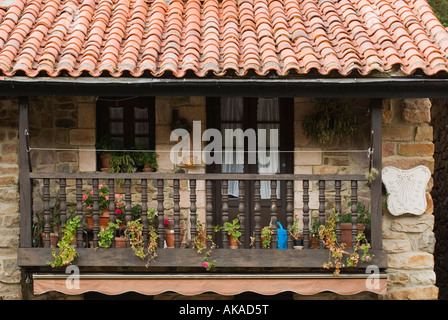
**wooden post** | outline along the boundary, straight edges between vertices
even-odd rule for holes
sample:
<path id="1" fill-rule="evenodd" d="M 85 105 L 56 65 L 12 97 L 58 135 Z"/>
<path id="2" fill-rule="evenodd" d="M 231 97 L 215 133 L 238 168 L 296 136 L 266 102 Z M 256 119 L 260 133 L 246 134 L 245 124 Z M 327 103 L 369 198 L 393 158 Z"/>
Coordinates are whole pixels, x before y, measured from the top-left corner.
<path id="1" fill-rule="evenodd" d="M 28 145 L 27 145 L 29 129 L 29 116 L 28 112 L 29 104 L 28 97 L 19 97 L 19 190 L 20 198 L 19 202 L 20 220 L 20 247 L 24 248 L 28 248 L 32 247 L 32 190 L 32 186 L 29 174 L 31 170 L 29 158 Z"/>
<path id="2" fill-rule="evenodd" d="M 371 128 L 373 136 L 373 141 L 372 145 L 373 157 L 372 165 L 379 173 L 375 180 L 373 180 L 370 186 L 371 190 L 371 243 L 372 249 L 382 249 L 382 180 L 381 176 L 382 164 L 382 99 L 373 99 L 371 105 Z"/>

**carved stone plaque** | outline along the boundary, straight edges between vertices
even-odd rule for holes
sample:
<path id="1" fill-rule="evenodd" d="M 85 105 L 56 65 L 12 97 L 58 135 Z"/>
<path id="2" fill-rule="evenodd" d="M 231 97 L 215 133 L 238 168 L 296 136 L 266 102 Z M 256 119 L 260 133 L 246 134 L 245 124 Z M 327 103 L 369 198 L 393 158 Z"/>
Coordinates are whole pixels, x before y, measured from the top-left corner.
<path id="1" fill-rule="evenodd" d="M 388 209 L 391 214 L 396 216 L 408 213 L 420 215 L 426 210 L 427 206 L 426 197 L 425 193 L 427 184 L 431 176 L 431 171 L 426 167 L 421 165 L 408 170 L 399 169 L 391 166 L 383 168 L 382 173 L 382 180 L 386 188 L 388 194 L 387 201 Z"/>

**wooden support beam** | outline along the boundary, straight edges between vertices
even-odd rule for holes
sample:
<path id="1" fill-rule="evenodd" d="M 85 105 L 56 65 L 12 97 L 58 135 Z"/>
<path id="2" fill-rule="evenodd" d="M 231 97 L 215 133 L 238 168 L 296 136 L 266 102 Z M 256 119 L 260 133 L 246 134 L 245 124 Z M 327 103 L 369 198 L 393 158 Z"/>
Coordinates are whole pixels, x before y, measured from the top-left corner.
<path id="1" fill-rule="evenodd" d="M 382 164 L 382 99 L 373 99 L 371 103 L 371 128 L 373 136 L 372 143 L 373 154 L 372 157 L 372 165 L 379 173 L 375 180 L 372 181 L 371 186 L 371 241 L 372 249 L 382 249 L 382 180 L 381 176 Z"/>
<path id="2" fill-rule="evenodd" d="M 19 97 L 19 192 L 20 198 L 19 202 L 20 222 L 20 247 L 25 248 L 32 247 L 32 194 L 30 176 L 31 167 L 30 165 L 28 147 L 29 119 L 28 108 L 29 110 L 29 104 L 28 97 Z"/>

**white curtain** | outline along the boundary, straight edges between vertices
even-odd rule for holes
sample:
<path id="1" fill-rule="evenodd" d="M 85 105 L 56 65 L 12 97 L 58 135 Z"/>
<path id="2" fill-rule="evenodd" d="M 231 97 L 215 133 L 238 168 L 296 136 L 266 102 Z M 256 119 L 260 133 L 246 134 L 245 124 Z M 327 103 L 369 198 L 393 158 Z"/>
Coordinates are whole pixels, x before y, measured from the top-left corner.
<path id="1" fill-rule="evenodd" d="M 256 129 L 257 137 L 257 160 L 258 172 L 261 174 L 274 174 L 280 172 L 279 161 L 279 154 L 278 150 L 279 146 L 279 112 L 278 99 L 258 99 L 257 115 L 252 115 L 257 117 L 258 124 Z M 244 173 L 244 167 L 244 148 L 244 137 L 234 137 L 232 133 L 236 129 L 243 129 L 242 122 L 244 119 L 244 105 L 243 98 L 221 98 L 221 129 L 224 139 L 223 144 L 224 148 L 222 168 L 222 173 Z M 270 199 L 270 192 L 271 190 L 269 181 L 261 181 L 260 188 L 261 199 Z M 228 192 L 230 197 L 238 197 L 239 192 L 238 187 L 238 181 L 229 181 L 229 185 Z M 277 198 L 280 194 L 280 183 L 277 181 Z M 265 122 L 278 122 L 276 123 L 262 123 Z"/>
<path id="2" fill-rule="evenodd" d="M 236 150 L 236 146 L 244 145 L 244 141 L 237 141 L 237 137 L 234 138 L 232 134 L 233 130 L 238 128 L 243 129 L 241 123 L 233 123 L 236 121 L 243 121 L 244 109 L 243 98 L 221 98 L 221 132 L 224 138 L 223 144 L 225 152 L 223 153 L 222 170 L 223 173 L 244 173 L 244 150 Z M 229 181 L 229 185 L 228 192 L 229 196 L 238 197 L 238 181 Z M 227 129 L 233 129 L 231 130 L 225 130 Z"/>
<path id="3" fill-rule="evenodd" d="M 274 174 L 280 172 L 279 161 L 280 160 L 278 151 L 279 145 L 279 114 L 278 99 L 260 99 L 258 101 L 257 120 L 259 121 L 258 125 L 258 150 L 257 154 L 258 171 L 261 174 Z M 261 199 L 269 199 L 271 190 L 270 181 L 261 181 L 260 186 Z M 277 198 L 279 198 L 280 192 L 280 184 L 277 180 Z M 262 123 L 263 121 L 276 122 L 278 123 Z"/>

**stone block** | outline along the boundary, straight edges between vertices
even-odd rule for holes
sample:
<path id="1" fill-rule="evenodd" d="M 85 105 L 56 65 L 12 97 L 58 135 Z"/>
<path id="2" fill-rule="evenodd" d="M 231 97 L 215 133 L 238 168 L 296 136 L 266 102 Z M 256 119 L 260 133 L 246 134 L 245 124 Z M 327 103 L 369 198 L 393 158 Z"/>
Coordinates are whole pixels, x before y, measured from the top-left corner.
<path id="1" fill-rule="evenodd" d="M 70 145 L 75 146 L 94 146 L 96 141 L 95 140 L 95 129 L 71 129 L 69 137 L 70 141 Z"/>
<path id="2" fill-rule="evenodd" d="M 395 253 L 406 252 L 411 250 L 411 245 L 409 241 L 408 240 L 388 239 L 383 239 L 383 248 L 389 252 L 387 253 Z"/>
<path id="3" fill-rule="evenodd" d="M 411 143 L 403 144 L 403 143 L 398 145 L 398 153 L 399 155 L 408 156 L 432 156 L 434 153 L 434 144 L 432 143 Z"/>
<path id="4" fill-rule="evenodd" d="M 320 148 L 295 148 L 294 159 L 294 166 L 311 165 L 321 165 L 322 163 L 322 152 Z"/>
<path id="5" fill-rule="evenodd" d="M 395 290 L 387 293 L 387 299 L 392 300 L 437 300 L 438 296 L 438 287 L 434 286 L 429 286 L 425 287 L 417 287 Z"/>
<path id="6" fill-rule="evenodd" d="M 431 103 L 430 99 L 426 98 L 413 98 L 411 99 L 403 99 L 403 106 L 402 117 L 403 121 L 414 124 L 421 123 L 430 123 L 431 119 L 431 113 L 430 111 L 431 107 Z"/>
<path id="7" fill-rule="evenodd" d="M 413 138 L 413 127 L 407 126 L 383 126 L 382 131 L 382 140 L 385 141 L 411 141 Z"/>
<path id="8" fill-rule="evenodd" d="M 382 104 L 382 122 L 385 123 L 390 123 L 392 120 L 393 115 L 392 112 L 392 107 L 391 100 L 389 99 L 383 99 Z"/>
<path id="9" fill-rule="evenodd" d="M 413 215 L 409 215 L 396 217 L 393 221 L 391 227 L 391 231 L 410 233 L 420 233 L 428 231 L 433 229 L 434 223 L 434 216 L 430 214 L 423 214 L 419 216 Z"/>
<path id="10" fill-rule="evenodd" d="M 92 172 L 96 171 L 96 166 L 97 162 L 96 153 L 93 151 L 79 151 L 79 171 L 82 172 Z"/>
<path id="11" fill-rule="evenodd" d="M 78 103 L 78 128 L 95 128 L 96 124 L 96 104 L 94 103 Z"/>
<path id="12" fill-rule="evenodd" d="M 388 268 L 395 269 L 407 270 L 422 269 L 434 269 L 434 258 L 432 254 L 424 252 L 403 252 L 401 253 L 394 253 L 388 254 L 387 258 L 387 262 Z"/>
<path id="13" fill-rule="evenodd" d="M 396 144 L 391 142 L 383 142 L 382 145 L 382 156 L 385 157 L 391 156 L 395 154 L 395 150 Z"/>
<path id="14" fill-rule="evenodd" d="M 418 128 L 417 126 L 416 132 L 415 141 L 433 141 L 433 127 L 431 126 L 419 126 Z"/>

